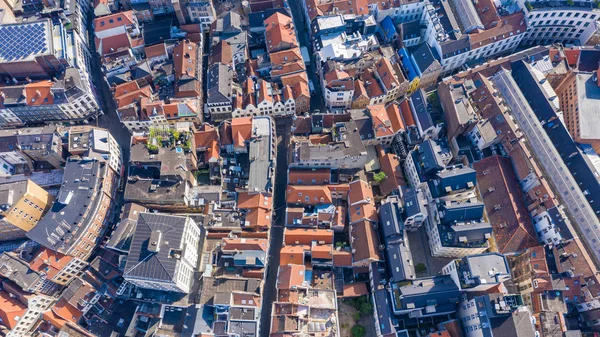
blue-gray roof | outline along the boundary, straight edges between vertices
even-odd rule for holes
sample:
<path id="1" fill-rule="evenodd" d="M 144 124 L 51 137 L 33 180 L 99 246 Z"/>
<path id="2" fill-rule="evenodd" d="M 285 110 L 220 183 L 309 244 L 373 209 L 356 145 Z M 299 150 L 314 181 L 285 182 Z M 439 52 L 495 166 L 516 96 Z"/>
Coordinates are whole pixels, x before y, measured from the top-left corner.
<path id="1" fill-rule="evenodd" d="M 411 282 L 411 284 L 399 287 L 400 301 L 400 308 L 407 309 L 409 303 L 414 304 L 414 308 L 424 308 L 430 305 L 439 305 L 450 304 L 454 306 L 458 303 L 460 292 L 457 286 L 449 275 L 444 275 L 418 279 Z"/>
<path id="2" fill-rule="evenodd" d="M 375 303 L 375 308 L 378 319 L 380 325 L 381 335 L 384 335 L 395 332 L 395 329 L 392 323 L 390 315 L 390 304 L 388 301 L 388 294 L 386 289 L 379 289 L 374 292 L 373 295 Z"/>
<path id="3" fill-rule="evenodd" d="M 390 239 L 402 237 L 403 236 L 404 224 L 400 214 L 398 202 L 387 202 L 380 205 L 379 212 L 380 225 L 383 236 L 384 241 L 386 242 Z"/>

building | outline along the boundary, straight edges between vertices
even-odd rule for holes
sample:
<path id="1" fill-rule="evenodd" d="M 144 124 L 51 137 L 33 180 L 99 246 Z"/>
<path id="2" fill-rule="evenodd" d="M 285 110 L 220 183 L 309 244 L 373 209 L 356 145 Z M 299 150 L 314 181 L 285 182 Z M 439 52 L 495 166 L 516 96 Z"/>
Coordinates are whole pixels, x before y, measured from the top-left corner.
<path id="1" fill-rule="evenodd" d="M 116 193 L 120 174 L 111 170 L 105 161 L 96 159 L 73 159 L 68 160 L 65 166 L 63 182 L 57 198 L 46 214 L 33 229 L 27 233 L 27 237 L 54 251 L 65 255 L 69 255 L 83 260 L 87 258 L 102 238 L 112 214 L 114 203 L 113 197 Z"/>
<path id="2" fill-rule="evenodd" d="M 450 275 L 457 286 L 463 291 L 476 292 L 487 291 L 509 280 L 511 271 L 506 257 L 497 253 L 488 253 L 484 254 L 466 256 L 459 260 L 452 261 L 441 270 L 444 275 Z"/>
<path id="3" fill-rule="evenodd" d="M 187 10 L 188 17 L 190 18 L 189 22 L 200 23 L 201 28 L 203 32 L 207 32 L 210 28 L 211 24 L 215 21 L 216 17 L 216 13 L 211 1 L 199 0 L 201 1 L 191 1 L 187 2 L 185 6 Z"/>
<path id="4" fill-rule="evenodd" d="M 432 317 L 443 315 L 456 312 L 457 306 L 460 300 L 460 290 L 448 275 L 425 278 L 421 278 L 410 281 L 404 285 L 400 284 L 392 289 L 392 309 L 395 315 L 405 319 L 405 324 L 410 325 L 415 318 Z"/>
<path id="5" fill-rule="evenodd" d="M 40 290 L 43 293 L 48 293 L 57 286 L 66 286 L 73 280 L 81 277 L 85 268 L 89 265 L 86 261 L 78 258 L 61 254 L 44 247 L 39 250 L 29 264 L 31 270 L 36 272 L 44 276 L 44 280 Z"/>
<path id="6" fill-rule="evenodd" d="M 495 155 L 474 163 L 473 167 L 477 173 L 477 181 L 482 199 L 485 204 L 487 215 L 494 228 L 494 236 L 499 253 L 506 254 L 517 253 L 531 247 L 536 246 L 538 242 L 534 227 L 513 169 L 510 159 Z"/>
<path id="7" fill-rule="evenodd" d="M 394 197 L 388 197 L 381 205 L 378 210 L 381 235 L 386 246 L 385 255 L 386 253 L 386 265 L 391 283 L 401 282 L 407 280 L 414 280 L 416 277 L 412 256 L 402 217 L 401 209 L 398 198 Z"/>
<path id="8" fill-rule="evenodd" d="M 0 126 L 18 126 L 57 122 L 66 122 L 70 123 L 81 122 L 86 122 L 100 114 L 100 107 L 87 81 L 77 68 L 69 68 L 61 72 L 62 76 L 55 80 L 44 80 L 28 83 L 20 83 L 0 88 Z"/>
<path id="9" fill-rule="evenodd" d="M 39 221 L 49 209 L 53 201 L 53 197 L 46 191 L 30 180 L 26 180 L 9 183 L 0 184 L 0 198 L 1 196 L 0 207 L 0 240 L 5 241 L 18 239 L 26 237 L 26 233 L 36 226 Z"/>
<path id="10" fill-rule="evenodd" d="M 363 180 L 355 180 L 349 184 L 350 188 L 348 195 L 349 223 L 350 240 L 353 256 L 353 266 L 358 267 L 363 267 L 368 266 L 371 262 L 375 262 L 381 259 L 379 248 L 379 238 L 375 230 L 375 226 L 380 222 L 376 212 L 373 193 L 371 186 Z"/>
<path id="11" fill-rule="evenodd" d="M 291 168 L 308 168 L 327 167 L 333 169 L 362 169 L 368 161 L 368 154 L 359 133 L 351 131 L 357 128 L 356 123 L 353 121 L 342 123 L 338 123 L 332 127 L 335 129 L 333 141 L 323 145 L 315 145 L 308 141 L 299 141 L 293 143 L 292 154 L 290 165 Z"/>
<path id="12" fill-rule="evenodd" d="M 205 110 L 211 116 L 212 120 L 216 122 L 231 119 L 233 107 L 232 106 L 232 85 L 234 73 L 232 67 L 219 63 L 210 65 L 208 70 L 207 81 L 207 102 Z"/>
<path id="13" fill-rule="evenodd" d="M 190 217 L 185 217 L 148 213 L 143 213 L 139 215 L 133 236 L 123 276 L 126 282 L 144 289 L 189 293 L 193 282 L 193 275 L 196 270 L 198 261 L 198 249 L 201 232 L 196 223 Z"/>
<path id="14" fill-rule="evenodd" d="M 528 45 L 535 45 L 533 44 L 545 45 L 555 43 L 585 45 L 594 35 L 598 28 L 596 20 L 600 17 L 595 8 L 584 1 L 574 1 L 573 6 L 569 6 L 567 2 L 560 2 L 555 5 L 549 5 L 542 2 L 535 1 L 528 5 L 526 1 L 521 0 L 517 2 L 519 7 L 523 9 L 528 28 L 523 40 L 523 44 Z"/>
<path id="15" fill-rule="evenodd" d="M 598 79 L 598 69 L 590 71 L 579 71 L 575 70 L 569 74 L 565 78 L 556 89 L 564 119 L 564 123 L 569 133 L 577 143 L 590 144 L 596 152 L 600 152 L 600 139 L 595 131 L 598 127 L 597 120 L 594 116 L 598 115 L 597 105 L 600 101 L 600 91 Z"/>
<path id="16" fill-rule="evenodd" d="M 458 312 L 459 318 L 463 324 L 463 331 L 465 335 L 469 337 L 500 336 L 532 337 L 537 335 L 533 323 L 533 318 L 529 308 L 523 305 L 520 295 L 505 295 L 496 293 L 472 297 L 474 298 L 464 298 L 460 303 Z"/>

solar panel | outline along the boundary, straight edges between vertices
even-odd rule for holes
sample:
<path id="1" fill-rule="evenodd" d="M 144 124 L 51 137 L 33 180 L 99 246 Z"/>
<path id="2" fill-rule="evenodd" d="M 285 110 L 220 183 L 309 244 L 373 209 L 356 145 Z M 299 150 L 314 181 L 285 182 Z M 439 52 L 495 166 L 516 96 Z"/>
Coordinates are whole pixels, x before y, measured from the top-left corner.
<path id="1" fill-rule="evenodd" d="M 44 53 L 49 49 L 46 33 L 46 22 L 37 22 L 35 23 L 26 23 L 15 25 L 0 26 L 0 44 L 3 48 L 0 48 L 0 60 L 5 61 L 14 61 L 27 58 L 33 55 Z"/>

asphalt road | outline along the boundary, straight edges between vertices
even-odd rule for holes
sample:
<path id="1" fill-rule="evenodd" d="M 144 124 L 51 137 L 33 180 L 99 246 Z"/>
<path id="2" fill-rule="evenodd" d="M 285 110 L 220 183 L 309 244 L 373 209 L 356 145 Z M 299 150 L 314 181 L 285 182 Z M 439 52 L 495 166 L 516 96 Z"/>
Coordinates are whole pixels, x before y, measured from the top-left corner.
<path id="1" fill-rule="evenodd" d="M 311 94 L 311 111 L 320 110 L 321 112 L 325 112 L 325 104 L 322 95 L 321 82 L 317 74 L 316 59 L 312 44 L 307 30 L 310 29 L 309 24 L 307 24 L 305 15 L 303 9 L 303 1 L 299 0 L 295 0 L 293 1 L 288 1 L 292 16 L 298 35 L 298 39 L 301 47 L 306 47 L 310 56 L 310 65 L 308 65 L 307 70 L 308 77 L 313 83 L 315 90 L 315 94 Z"/>
<path id="2" fill-rule="evenodd" d="M 277 144 L 277 161 L 275 181 L 273 222 L 270 231 L 269 258 L 267 269 L 267 274 L 262 295 L 262 304 L 260 323 L 260 337 L 268 337 L 270 333 L 270 322 L 271 318 L 272 304 L 276 299 L 276 281 L 279 263 L 280 263 L 280 251 L 282 247 L 283 240 L 285 213 L 285 193 L 287 185 L 288 152 L 292 122 L 290 118 L 276 120 Z"/>

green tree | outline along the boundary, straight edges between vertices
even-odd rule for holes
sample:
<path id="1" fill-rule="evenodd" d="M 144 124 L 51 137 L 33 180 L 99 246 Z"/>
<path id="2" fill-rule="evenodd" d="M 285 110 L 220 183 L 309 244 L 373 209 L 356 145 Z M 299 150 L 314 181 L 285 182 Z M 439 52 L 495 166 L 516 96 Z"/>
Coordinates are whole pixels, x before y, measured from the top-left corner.
<path id="1" fill-rule="evenodd" d="M 354 313 L 353 317 L 356 322 L 358 322 L 360 319 L 362 317 L 360 312 L 355 312 L 357 313 Z"/>
<path id="2" fill-rule="evenodd" d="M 417 272 L 425 272 L 427 269 L 424 263 L 420 263 L 415 266 L 416 273 Z"/>
<path id="3" fill-rule="evenodd" d="M 383 172 L 379 172 L 375 174 L 374 173 L 374 178 L 375 182 L 380 183 L 384 180 L 386 179 L 386 174 Z"/>
<path id="4" fill-rule="evenodd" d="M 351 336 L 354 337 L 364 337 L 366 333 L 366 331 L 364 327 L 360 325 L 356 324 L 358 325 L 354 325 L 351 329 Z"/>
<path id="5" fill-rule="evenodd" d="M 373 313 L 373 308 L 372 304 L 368 301 L 363 301 L 360 305 L 360 313 L 365 316 Z"/>
<path id="6" fill-rule="evenodd" d="M 574 4 L 574 0 L 567 0 L 567 4 L 570 6 L 573 6 Z"/>
<path id="7" fill-rule="evenodd" d="M 525 5 L 528 10 L 528 11 L 532 11 L 533 9 L 533 5 L 528 1 L 524 3 L 526 4 Z"/>

